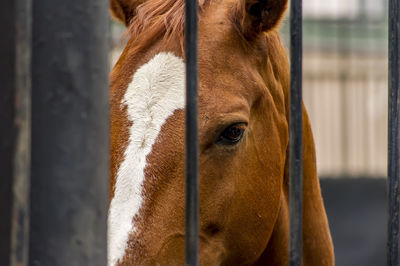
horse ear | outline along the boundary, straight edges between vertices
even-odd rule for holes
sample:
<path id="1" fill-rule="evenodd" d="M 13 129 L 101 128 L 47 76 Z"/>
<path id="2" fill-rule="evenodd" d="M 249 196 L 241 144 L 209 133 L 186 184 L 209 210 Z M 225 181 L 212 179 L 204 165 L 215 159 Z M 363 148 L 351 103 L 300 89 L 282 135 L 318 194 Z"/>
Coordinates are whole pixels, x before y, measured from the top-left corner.
<path id="1" fill-rule="evenodd" d="M 236 10 L 234 13 L 234 19 L 239 25 L 241 31 L 248 40 L 257 36 L 262 32 L 270 31 L 278 25 L 286 9 L 288 0 L 239 0 Z"/>
<path id="2" fill-rule="evenodd" d="M 110 0 L 110 10 L 114 18 L 115 18 L 123 23 L 127 26 L 129 25 L 134 15 L 136 7 L 145 1 L 143 0 Z"/>

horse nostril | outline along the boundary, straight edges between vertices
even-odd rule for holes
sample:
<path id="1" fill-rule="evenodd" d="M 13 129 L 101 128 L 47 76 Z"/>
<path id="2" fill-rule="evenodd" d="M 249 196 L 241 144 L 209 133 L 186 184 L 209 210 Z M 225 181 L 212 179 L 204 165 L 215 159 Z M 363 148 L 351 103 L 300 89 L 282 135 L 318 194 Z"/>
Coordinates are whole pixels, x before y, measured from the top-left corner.
<path id="1" fill-rule="evenodd" d="M 221 230 L 220 226 L 215 223 L 210 223 L 204 228 L 204 232 L 208 235 L 212 235 L 211 236 L 215 235 L 221 231 Z"/>

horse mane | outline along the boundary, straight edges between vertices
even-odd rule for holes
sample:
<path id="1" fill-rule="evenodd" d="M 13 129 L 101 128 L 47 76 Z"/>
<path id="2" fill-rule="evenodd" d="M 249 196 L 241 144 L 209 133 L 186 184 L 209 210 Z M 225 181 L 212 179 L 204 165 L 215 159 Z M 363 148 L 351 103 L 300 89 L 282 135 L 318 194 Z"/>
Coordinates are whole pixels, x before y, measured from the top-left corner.
<path id="1" fill-rule="evenodd" d="M 183 53 L 184 50 L 185 13 L 185 0 L 148 0 L 139 5 L 136 9 L 135 15 L 132 20 L 126 34 L 133 39 L 133 47 L 131 47 L 131 52 L 136 53 L 142 50 L 142 49 L 151 45 L 157 40 L 161 39 L 167 42 L 178 40 Z M 207 0 L 199 0 L 199 11 L 201 12 L 207 1 Z"/>

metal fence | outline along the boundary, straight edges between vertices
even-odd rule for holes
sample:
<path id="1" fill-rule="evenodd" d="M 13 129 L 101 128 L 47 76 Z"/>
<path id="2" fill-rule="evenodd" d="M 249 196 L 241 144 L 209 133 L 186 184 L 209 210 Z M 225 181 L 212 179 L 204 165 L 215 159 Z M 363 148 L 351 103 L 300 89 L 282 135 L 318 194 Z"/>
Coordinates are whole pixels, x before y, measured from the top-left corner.
<path id="1" fill-rule="evenodd" d="M 400 148 L 399 112 L 400 100 L 400 22 L 400 0 L 391 0 L 389 3 L 389 103 L 388 156 L 388 180 L 389 202 L 388 240 L 387 249 L 387 255 L 388 265 L 399 265 L 399 228 L 400 194 L 400 175 L 399 162 L 400 156 L 399 152 Z"/>
<path id="2" fill-rule="evenodd" d="M 304 34 L 304 46 L 303 96 L 310 118 L 316 144 L 318 172 L 321 177 L 340 177 L 344 176 L 359 177 L 384 177 L 387 173 L 387 128 L 388 44 L 387 1 L 359 0 L 328 0 L 324 1 L 308 0 L 304 2 L 304 16 L 303 20 Z M 285 23 L 282 31 L 284 39 L 289 43 L 289 23 Z"/>
<path id="3" fill-rule="evenodd" d="M 27 0 L 7 0 L 0 3 L 0 26 L 2 33 L 0 40 L 0 80 L 2 84 L 0 102 L 1 129 L 0 134 L 0 174 L 1 178 L 0 205 L 1 218 L 0 229 L 0 265 L 106 265 L 106 221 L 108 198 L 108 41 L 108 1 L 85 0 L 59 1 L 47 0 L 34 2 Z"/>
<path id="4" fill-rule="evenodd" d="M 186 245 L 185 250 L 185 257 L 187 265 L 197 266 L 199 261 L 198 253 L 199 247 L 199 221 L 199 209 L 198 170 L 198 85 L 197 44 L 198 36 L 197 32 L 198 26 L 198 2 L 187 0 L 185 14 L 186 18 L 185 27 L 185 44 L 186 66 L 186 141 L 185 145 L 186 157 L 186 209 L 185 222 L 186 230 L 185 241 Z"/>
<path id="5" fill-rule="evenodd" d="M 64 265 L 106 265 L 106 229 L 108 166 L 108 116 L 107 65 L 108 37 L 107 1 L 60 1 L 48 0 L 32 3 L 26 0 L 0 2 L 0 24 L 4 37 L 0 41 L 2 96 L 0 100 L 0 112 L 2 124 L 0 132 L 0 151 L 2 183 L 0 190 L 0 209 L 3 221 L 0 226 L 0 265 Z M 302 0 L 291 2 L 290 36 L 291 40 L 290 172 L 290 265 L 301 265 L 302 199 L 302 121 L 301 112 L 302 84 Z M 186 264 L 198 266 L 198 211 L 197 114 L 197 1 L 187 0 L 186 19 L 187 96 L 186 165 L 187 212 L 186 221 Z M 400 0 L 390 0 L 389 5 L 389 122 L 388 168 L 389 207 L 387 258 L 388 265 L 399 265 L 399 212 L 400 190 L 399 147 L 400 31 Z"/>

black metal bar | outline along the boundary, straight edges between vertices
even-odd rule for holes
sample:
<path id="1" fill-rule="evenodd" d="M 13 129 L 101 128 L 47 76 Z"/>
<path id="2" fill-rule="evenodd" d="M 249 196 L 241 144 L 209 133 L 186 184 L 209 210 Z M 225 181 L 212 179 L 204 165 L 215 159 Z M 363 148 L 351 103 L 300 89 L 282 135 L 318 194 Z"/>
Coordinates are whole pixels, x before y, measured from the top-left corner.
<path id="1" fill-rule="evenodd" d="M 400 184 L 399 152 L 400 146 L 399 118 L 400 98 L 399 90 L 400 90 L 400 0 L 390 0 L 389 3 L 389 97 L 389 103 L 388 156 L 388 180 L 389 202 L 388 238 L 387 247 L 387 263 L 391 266 L 398 266 L 400 262 L 399 259 L 399 230 Z"/>
<path id="2" fill-rule="evenodd" d="M 291 64 L 290 104 L 289 139 L 290 154 L 289 157 L 289 175 L 290 183 L 289 187 L 290 215 L 290 260 L 289 264 L 292 266 L 300 266 L 302 257 L 302 198 L 303 150 L 302 127 L 303 129 L 302 120 L 302 0 L 291 1 L 290 12 L 290 34 L 291 38 L 290 42 Z"/>
<path id="3" fill-rule="evenodd" d="M 186 231 L 185 253 L 186 265 L 195 266 L 199 265 L 198 252 L 198 248 L 199 242 L 198 238 L 199 234 L 199 225 L 198 221 L 199 217 L 198 182 L 198 93 L 198 80 L 197 49 L 197 41 L 198 37 L 197 32 L 198 16 L 197 12 L 198 8 L 198 4 L 197 0 L 186 0 L 185 37 L 186 76 L 186 143 L 185 147 L 186 151 L 186 217 L 185 221 Z"/>
<path id="4" fill-rule="evenodd" d="M 106 233 L 107 229 L 109 135 L 108 90 L 108 34 L 109 30 L 108 1 L 88 0 L 42 0 L 33 2 L 32 98 L 32 144 L 30 250 L 29 265 L 93 265 L 97 266 L 106 265 L 107 257 Z"/>
<path id="5" fill-rule="evenodd" d="M 29 140 L 30 132 L 30 64 L 31 26 L 31 1 L 25 0 L 0 1 L 0 29 L 2 33 L 0 40 L 0 81 L 1 85 L 0 94 L 0 119 L 1 123 L 0 136 L 0 174 L 1 178 L 0 193 L 0 211 L 1 215 L 0 230 L 0 265 L 27 265 L 28 245 L 29 203 L 30 144 Z"/>

